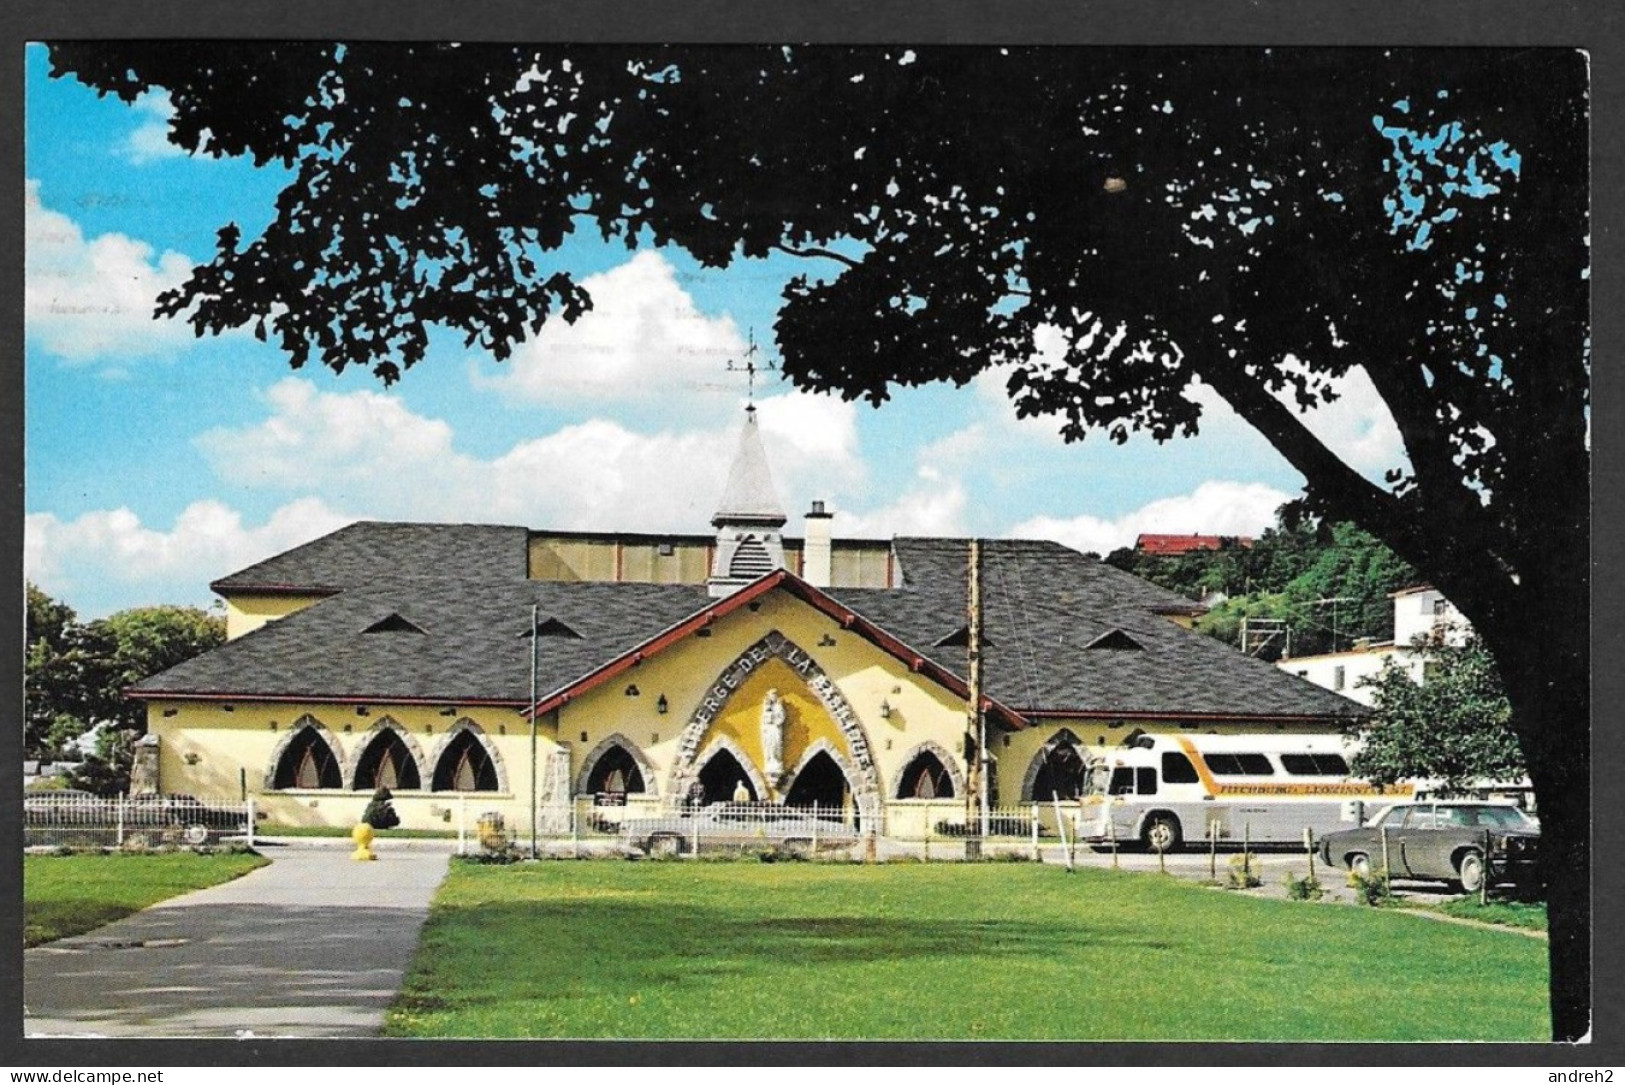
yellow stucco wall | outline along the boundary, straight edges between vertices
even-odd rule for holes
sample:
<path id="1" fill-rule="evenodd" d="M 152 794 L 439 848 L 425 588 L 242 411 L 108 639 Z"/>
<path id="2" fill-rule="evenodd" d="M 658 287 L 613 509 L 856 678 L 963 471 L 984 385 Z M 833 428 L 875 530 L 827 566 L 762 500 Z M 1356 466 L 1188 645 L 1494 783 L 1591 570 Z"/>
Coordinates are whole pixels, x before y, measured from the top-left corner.
<path id="1" fill-rule="evenodd" d="M 504 791 L 466 794 L 471 819 L 487 809 L 502 811 L 512 824 L 524 813 L 529 789 L 529 726 L 514 710 L 498 708 L 459 709 L 454 717 L 442 716 L 438 707 L 370 705 L 364 718 L 349 705 L 233 703 L 229 713 L 221 703 L 156 702 L 149 706 L 149 731 L 160 737 L 159 776 L 162 791 L 194 794 L 207 801 L 239 802 L 243 786 L 273 823 L 288 825 L 353 825 L 370 798 L 371 791 L 273 790 L 269 779 L 278 745 L 306 714 L 323 724 L 340 764 L 348 774 L 375 724 L 387 717 L 399 723 L 425 758 L 427 773 L 432 775 L 436 750 L 454 724 L 466 718 L 478 725 L 503 767 L 509 787 Z M 423 790 L 395 792 L 394 804 L 405 828 L 456 828 L 456 792 L 431 792 L 426 778 Z M 548 723 L 538 744 L 543 764 L 555 746 Z"/>
<path id="2" fill-rule="evenodd" d="M 324 595 L 239 595 L 223 596 L 226 605 L 227 639 L 234 639 L 260 628 L 269 622 L 299 611 L 322 600 Z"/>
<path id="3" fill-rule="evenodd" d="M 910 751 L 929 738 L 958 757 L 964 724 L 963 702 L 851 631 L 786 593 L 773 593 L 761 600 L 758 610 L 738 610 L 708 627 L 709 636 L 690 635 L 669 651 L 654 656 L 560 710 L 559 737 L 572 743 L 572 771 L 578 777 L 586 756 L 606 738 L 619 732 L 648 758 L 660 796 L 668 796 L 683 731 L 723 670 L 775 629 L 808 654 L 835 685 L 855 713 L 875 764 L 878 789 L 887 794 Z M 850 745 L 822 702 L 788 664 L 775 658 L 752 671 L 705 731 L 696 749 L 701 760 L 717 736 L 726 735 L 760 765 L 760 710 L 767 688 L 777 688 L 787 707 L 784 764 L 793 770 L 808 747 L 825 737 L 850 761 Z M 667 698 L 668 712 L 662 717 L 656 707 L 660 696 Z M 888 719 L 879 712 L 884 700 L 891 711 Z M 638 696 L 626 694 L 635 685 Z"/>
<path id="4" fill-rule="evenodd" d="M 892 799 L 905 763 L 925 744 L 944 759 L 961 783 L 969 776 L 964 762 L 965 702 L 850 630 L 786 592 L 778 591 L 725 616 L 562 706 L 540 726 L 540 765 L 562 748 L 568 755 L 570 790 L 584 786 L 584 763 L 612 735 L 632 746 L 642 760 L 650 795 L 632 805 L 672 800 L 685 730 L 730 666 L 775 631 L 813 660 L 849 706 L 873 764 L 872 779 L 850 781 L 859 793 L 869 784 L 900 814 L 912 806 Z M 371 727 L 386 714 L 402 725 L 430 763 L 449 726 L 465 716 L 480 727 L 508 775 L 504 791 L 469 795 L 470 805 L 502 812 L 514 826 L 528 816 L 530 752 L 529 725 L 515 709 L 459 707 L 456 717 L 443 716 L 439 707 L 370 705 L 366 717 L 343 705 L 237 703 L 231 713 L 218 704 L 159 703 L 149 709 L 150 729 L 161 737 L 161 787 L 220 800 L 237 800 L 241 770 L 246 770 L 247 786 L 277 823 L 294 824 L 352 824 L 367 801 L 367 793 L 272 791 L 267 788 L 274 752 L 290 727 L 307 712 L 327 728 L 342 764 L 351 770 Z M 761 770 L 760 713 L 768 688 L 777 689 L 787 708 L 783 763 L 794 771 L 807 751 L 822 741 L 854 772 L 858 761 L 852 740 L 808 682 L 782 657 L 755 662 L 706 723 L 693 746 L 690 767 L 704 761 L 713 744 L 725 737 Z M 1023 731 L 1007 732 L 990 723 L 990 746 L 1001 806 L 1020 804 L 1024 779 L 1040 748 L 1064 727 L 1101 754 L 1120 744 L 1137 728 L 1151 731 L 1278 732 L 1281 726 L 1076 718 L 1041 720 Z M 398 792 L 395 805 L 407 828 L 454 827 L 454 793 Z M 930 816 L 948 816 L 953 804 L 939 799 Z"/>

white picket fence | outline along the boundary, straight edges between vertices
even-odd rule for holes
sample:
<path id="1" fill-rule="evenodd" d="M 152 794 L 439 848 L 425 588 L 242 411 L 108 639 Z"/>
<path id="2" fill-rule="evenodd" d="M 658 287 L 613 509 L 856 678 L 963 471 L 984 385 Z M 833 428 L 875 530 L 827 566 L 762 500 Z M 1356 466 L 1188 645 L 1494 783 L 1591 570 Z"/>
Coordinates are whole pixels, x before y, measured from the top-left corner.
<path id="1" fill-rule="evenodd" d="M 229 839 L 253 845 L 256 820 L 254 799 L 238 803 L 203 802 L 186 796 L 144 796 L 109 798 L 44 793 L 25 796 L 23 816 L 25 846 L 67 847 L 196 846 L 217 845 Z"/>

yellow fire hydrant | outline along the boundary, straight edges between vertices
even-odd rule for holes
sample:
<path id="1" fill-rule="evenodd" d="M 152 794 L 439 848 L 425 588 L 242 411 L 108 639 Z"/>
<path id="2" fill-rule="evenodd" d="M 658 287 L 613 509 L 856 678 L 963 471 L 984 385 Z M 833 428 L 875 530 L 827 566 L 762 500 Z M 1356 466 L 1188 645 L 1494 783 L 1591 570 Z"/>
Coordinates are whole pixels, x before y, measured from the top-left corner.
<path id="1" fill-rule="evenodd" d="M 377 857 L 370 847 L 374 838 L 374 830 L 368 823 L 363 822 L 358 824 L 352 829 L 351 836 L 357 846 L 352 855 L 352 859 L 358 861 L 373 861 Z"/>

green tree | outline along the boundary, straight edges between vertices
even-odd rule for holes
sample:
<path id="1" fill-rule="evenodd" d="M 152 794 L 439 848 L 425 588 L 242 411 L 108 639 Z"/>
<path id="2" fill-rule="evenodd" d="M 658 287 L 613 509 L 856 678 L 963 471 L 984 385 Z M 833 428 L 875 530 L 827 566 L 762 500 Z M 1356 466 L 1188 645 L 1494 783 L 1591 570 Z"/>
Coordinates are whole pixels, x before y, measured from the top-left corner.
<path id="1" fill-rule="evenodd" d="M 780 250 L 818 261 L 786 285 L 775 333 L 785 372 L 802 387 L 883 403 L 894 384 L 962 383 L 997 365 L 1020 414 L 1053 416 L 1066 438 L 1194 435 L 1202 416 L 1192 385 L 1205 384 L 1303 474 L 1309 511 L 1361 525 L 1418 569 L 1467 615 L 1498 662 L 1541 807 L 1550 906 L 1554 1035 L 1573 1039 L 1589 1030 L 1589 638 L 1589 447 L 1588 67 L 1577 49 L 1133 50 L 316 44 L 91 42 L 52 47 L 54 70 L 130 102 L 155 85 L 170 91 L 172 143 L 205 154 L 245 154 L 292 171 L 269 223 L 256 238 L 226 223 L 213 258 L 159 303 L 206 333 L 241 327 L 280 345 L 293 365 L 363 366 L 390 382 L 423 357 L 435 325 L 502 359 L 550 318 L 574 319 L 592 302 L 555 253 L 577 227 L 628 243 L 679 244 L 709 266 Z M 1408 460 L 1379 485 L 1343 461 L 1305 425 L 1298 407 L 1332 399 L 1357 368 L 1397 422 Z M 1034 332 L 1055 328 L 1067 342 L 1059 355 L 1035 355 Z"/>
<path id="2" fill-rule="evenodd" d="M 1390 661 L 1378 675 L 1361 681 L 1373 689 L 1375 714 L 1357 731 L 1364 745 L 1353 761 L 1354 772 L 1384 786 L 1405 778 L 1434 779 L 1445 794 L 1464 794 L 1476 780 L 1514 781 L 1525 776 L 1524 762 L 1511 722 L 1511 712 L 1493 659 L 1476 637 L 1454 646 L 1422 637 L 1414 647 L 1424 662 L 1426 680 L 1419 683 L 1405 668 Z"/>
<path id="3" fill-rule="evenodd" d="M 81 624 L 72 608 L 48 595 L 32 583 L 25 584 L 26 597 L 24 751 L 28 758 L 49 758 L 114 710 L 108 696 L 108 661 L 112 648 L 110 640 L 100 631 Z"/>
<path id="4" fill-rule="evenodd" d="M 105 720 L 112 725 L 99 736 L 98 757 L 127 783 L 129 758 L 127 742 L 109 732 L 117 728 L 140 734 L 145 732 L 144 707 L 123 697 L 126 687 L 225 642 L 224 619 L 195 607 L 159 606 L 123 610 L 104 619 L 81 623 L 73 609 L 30 584 L 26 585 L 28 621 L 25 666 L 25 751 L 32 757 L 49 756 Z"/>
<path id="5" fill-rule="evenodd" d="M 222 644 L 225 640 L 225 623 L 223 617 L 195 607 L 164 605 L 123 610 L 91 625 L 102 640 L 112 646 L 106 661 L 104 702 L 108 707 L 108 716 L 120 726 L 140 734 L 145 732 L 145 704 L 124 698 L 123 690 L 139 681 Z"/>

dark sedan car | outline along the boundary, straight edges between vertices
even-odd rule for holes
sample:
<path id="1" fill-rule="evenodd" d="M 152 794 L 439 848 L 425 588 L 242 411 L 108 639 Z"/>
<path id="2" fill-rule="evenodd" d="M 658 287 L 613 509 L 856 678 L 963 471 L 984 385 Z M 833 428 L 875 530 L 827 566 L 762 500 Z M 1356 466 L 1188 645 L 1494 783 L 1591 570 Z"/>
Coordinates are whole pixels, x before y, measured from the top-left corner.
<path id="1" fill-rule="evenodd" d="M 1516 807 L 1497 804 L 1464 802 L 1401 803 L 1386 808 L 1361 828 L 1328 833 L 1320 842 L 1321 857 L 1329 864 L 1341 866 L 1367 878 L 1384 863 L 1384 836 L 1391 877 L 1459 883 L 1468 892 L 1478 891 L 1485 881 L 1522 880 L 1532 876 L 1539 837 L 1539 825 Z"/>
<path id="2" fill-rule="evenodd" d="M 125 809 L 125 825 L 132 829 L 156 828 L 182 826 L 188 843 L 202 843 L 211 837 L 247 831 L 247 818 L 244 808 L 210 805 L 189 794 L 131 796 Z"/>

